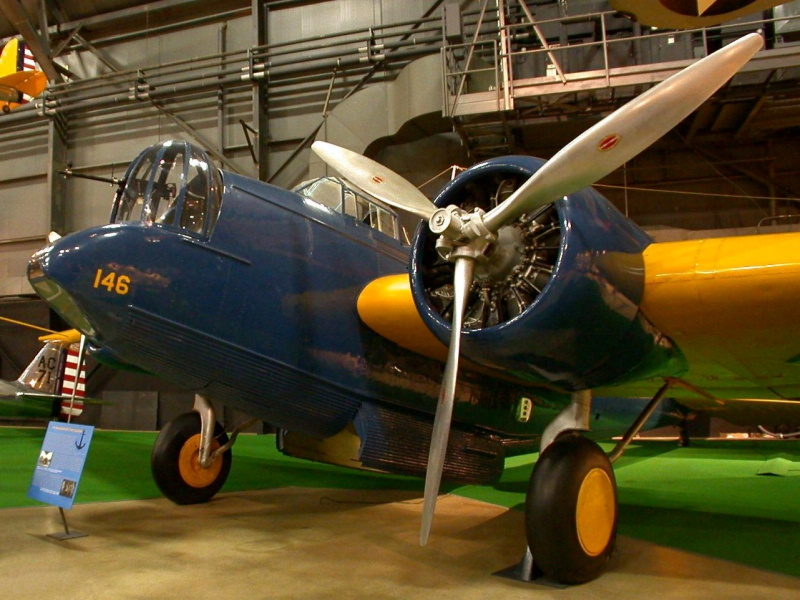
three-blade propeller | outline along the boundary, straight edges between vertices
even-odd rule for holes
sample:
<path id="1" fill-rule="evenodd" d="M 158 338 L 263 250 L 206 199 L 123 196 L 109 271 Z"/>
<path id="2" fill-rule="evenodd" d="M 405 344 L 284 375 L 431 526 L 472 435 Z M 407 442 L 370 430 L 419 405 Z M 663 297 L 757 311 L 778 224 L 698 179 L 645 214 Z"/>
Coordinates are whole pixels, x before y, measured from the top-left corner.
<path id="1" fill-rule="evenodd" d="M 440 253 L 455 263 L 453 311 L 450 347 L 435 416 L 427 470 L 420 542 L 424 545 L 428 538 L 441 479 L 452 417 L 458 368 L 461 332 L 467 299 L 472 285 L 475 262 L 500 228 L 520 216 L 588 186 L 627 162 L 677 125 L 697 108 L 739 70 L 763 45 L 759 34 L 750 34 L 681 71 L 625 105 L 589 129 L 561 150 L 501 204 L 484 214 L 480 210 L 467 213 L 457 207 L 437 208 L 407 180 L 380 164 L 354 152 L 323 142 L 315 142 L 311 148 L 327 163 L 360 188 L 396 208 L 407 211 L 428 221 L 431 231 L 440 236 Z"/>

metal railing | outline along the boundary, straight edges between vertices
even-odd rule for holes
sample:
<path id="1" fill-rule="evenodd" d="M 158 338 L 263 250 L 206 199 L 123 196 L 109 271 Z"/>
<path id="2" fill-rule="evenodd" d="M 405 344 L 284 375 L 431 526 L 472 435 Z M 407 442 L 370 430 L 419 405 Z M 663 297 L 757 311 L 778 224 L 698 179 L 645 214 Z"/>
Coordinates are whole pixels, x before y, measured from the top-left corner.
<path id="1" fill-rule="evenodd" d="M 442 49 L 443 79 L 443 115 L 456 116 L 469 94 L 484 94 L 483 111 L 506 111 L 515 109 L 515 92 L 524 88 L 526 95 L 561 93 L 578 90 L 597 89 L 639 83 L 653 83 L 674 71 L 747 33 L 758 32 L 763 35 L 776 24 L 796 23 L 800 30 L 800 16 L 784 16 L 747 22 L 734 22 L 713 27 L 676 31 L 662 31 L 643 28 L 637 24 L 623 19 L 615 12 L 600 12 L 536 21 L 529 12 L 521 22 L 506 23 L 500 11 L 500 26 L 465 43 L 445 45 Z M 593 23 L 592 34 L 599 39 L 570 39 L 566 33 L 574 23 Z M 766 49 L 770 50 L 782 45 L 767 37 Z"/>

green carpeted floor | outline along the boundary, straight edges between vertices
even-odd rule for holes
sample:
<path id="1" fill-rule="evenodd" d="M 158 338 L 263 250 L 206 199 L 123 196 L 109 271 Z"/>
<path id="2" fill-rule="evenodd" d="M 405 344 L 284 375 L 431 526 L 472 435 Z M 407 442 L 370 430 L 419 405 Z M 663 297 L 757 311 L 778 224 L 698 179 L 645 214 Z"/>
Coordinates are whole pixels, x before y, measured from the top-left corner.
<path id="1" fill-rule="evenodd" d="M 673 441 L 650 441 L 633 444 L 615 466 L 620 504 L 619 531 L 623 534 L 661 544 L 800 577 L 800 563 L 796 547 L 800 524 L 800 441 L 697 441 L 689 448 L 678 448 Z M 223 492 L 291 486 L 337 488 L 423 490 L 422 479 L 367 473 L 284 457 L 275 449 L 274 436 L 241 436 L 234 449 L 233 467 Z M 112 432 L 96 430 L 76 501 L 91 502 L 151 498 L 160 495 L 150 475 L 149 458 L 155 432 Z M 45 429 L 0 428 L 2 463 L 0 483 L 0 508 L 42 505 L 26 497 Z M 502 480 L 493 486 L 449 486 L 444 491 L 512 508 L 521 508 L 535 455 L 509 458 Z"/>

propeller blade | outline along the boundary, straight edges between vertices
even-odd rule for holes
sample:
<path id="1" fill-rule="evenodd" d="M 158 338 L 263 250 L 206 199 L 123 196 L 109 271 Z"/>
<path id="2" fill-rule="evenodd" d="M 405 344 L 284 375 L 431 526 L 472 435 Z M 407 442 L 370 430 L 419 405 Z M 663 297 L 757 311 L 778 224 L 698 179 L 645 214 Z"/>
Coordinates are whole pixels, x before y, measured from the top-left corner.
<path id="1" fill-rule="evenodd" d="M 325 163 L 334 168 L 346 178 L 360 188 L 391 206 L 413 214 L 427 221 L 436 209 L 432 202 L 411 183 L 401 176 L 377 162 L 347 149 L 322 141 L 317 141 L 312 144 L 312 149 Z"/>
<path id="2" fill-rule="evenodd" d="M 634 157 L 676 126 L 697 108 L 739 70 L 764 45 L 760 34 L 752 33 L 684 69 L 623 106 L 568 144 L 500 205 L 488 212 L 483 218 L 483 223 L 489 231 L 495 232 L 504 224 L 524 213 L 529 212 L 592 184 Z"/>
<path id="3" fill-rule="evenodd" d="M 454 287 L 454 304 L 450 345 L 435 416 L 427 466 L 420 540 L 420 545 L 425 546 L 429 535 L 440 485 L 448 441 L 453 409 L 460 351 L 461 331 L 467 299 L 473 281 L 474 258 L 461 256 L 455 259 Z"/>

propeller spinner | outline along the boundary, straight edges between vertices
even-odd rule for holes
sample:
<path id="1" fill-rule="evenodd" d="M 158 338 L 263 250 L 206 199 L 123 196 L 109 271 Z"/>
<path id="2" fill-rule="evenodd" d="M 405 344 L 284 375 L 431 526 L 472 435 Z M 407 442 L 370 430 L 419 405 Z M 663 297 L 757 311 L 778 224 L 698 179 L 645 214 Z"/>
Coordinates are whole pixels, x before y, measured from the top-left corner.
<path id="1" fill-rule="evenodd" d="M 472 283 L 476 261 L 484 259 L 487 248 L 495 239 L 499 229 L 523 214 L 530 213 L 562 197 L 585 188 L 634 157 L 681 122 L 736 73 L 764 45 L 760 34 L 749 34 L 671 77 L 625 105 L 589 129 L 561 150 L 502 203 L 485 214 L 480 208 L 468 213 L 456 206 L 437 208 L 407 180 L 380 164 L 354 152 L 318 140 L 311 147 L 324 161 L 362 189 L 394 207 L 409 212 L 427 220 L 431 231 L 439 236 L 437 249 L 442 257 L 455 263 L 453 316 L 449 351 L 435 416 L 427 469 L 420 541 L 423 546 L 428 538 L 440 485 L 453 411 L 464 310 Z"/>

